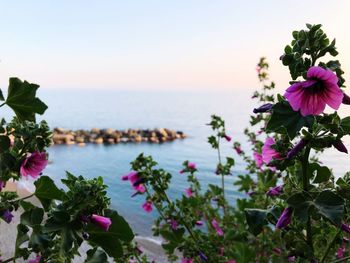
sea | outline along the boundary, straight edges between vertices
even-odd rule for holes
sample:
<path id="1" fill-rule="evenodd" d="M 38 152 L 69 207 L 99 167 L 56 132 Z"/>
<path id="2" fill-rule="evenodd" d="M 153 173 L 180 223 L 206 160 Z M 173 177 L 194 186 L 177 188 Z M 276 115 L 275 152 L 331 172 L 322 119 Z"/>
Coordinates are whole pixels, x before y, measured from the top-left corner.
<path id="1" fill-rule="evenodd" d="M 220 184 L 220 179 L 214 172 L 218 161 L 217 152 L 211 148 L 207 141 L 207 137 L 213 133 L 208 125 L 212 113 L 225 118 L 227 134 L 233 138 L 231 142 L 222 141 L 222 155 L 235 158 L 236 163 L 232 170 L 232 175 L 225 178 L 228 201 L 234 203 L 237 198 L 245 197 L 245 193 L 240 193 L 233 184 L 239 174 L 245 174 L 245 165 L 243 161 L 233 150 L 232 141 L 241 141 L 243 150 L 249 153 L 250 145 L 243 133 L 244 128 L 249 125 L 249 117 L 257 101 L 250 99 L 254 89 L 210 90 L 184 90 L 178 91 L 170 90 L 141 90 L 81 89 L 66 89 L 39 89 L 39 96 L 49 107 L 44 116 L 39 116 L 38 120 L 45 119 L 52 128 L 57 127 L 72 129 L 110 128 L 122 130 L 131 128 L 140 129 L 167 128 L 182 131 L 189 136 L 185 139 L 160 144 L 138 143 L 123 143 L 112 145 L 102 145 L 88 144 L 83 147 L 72 145 L 54 145 L 48 149 L 50 162 L 43 173 L 54 179 L 60 187 L 64 187 L 60 180 L 65 177 L 66 171 L 89 178 L 102 176 L 108 187 L 108 195 L 111 200 L 111 206 L 128 221 L 137 235 L 151 237 L 153 221 L 157 216 L 157 212 L 145 213 L 141 207 L 144 201 L 144 196 L 131 197 L 134 192 L 129 183 L 121 180 L 122 176 L 131 171 L 130 163 L 141 153 L 152 156 L 159 166 L 172 174 L 172 180 L 168 194 L 173 198 L 180 197 L 188 186 L 185 175 L 178 172 L 182 169 L 182 163 L 186 160 L 196 163 L 198 168 L 197 176 L 205 189 L 210 184 Z M 335 176 L 341 176 L 350 169 L 349 156 L 332 149 L 327 149 L 321 159 L 324 164 L 332 168 Z M 343 107 L 342 116 L 346 116 L 350 111 Z M 21 184 L 30 188 L 32 182 L 26 181 Z M 5 109 L 4 117 L 10 118 L 11 113 Z M 345 139 L 345 144 L 350 147 L 350 139 Z M 260 138 L 264 139 L 266 135 L 262 134 Z"/>

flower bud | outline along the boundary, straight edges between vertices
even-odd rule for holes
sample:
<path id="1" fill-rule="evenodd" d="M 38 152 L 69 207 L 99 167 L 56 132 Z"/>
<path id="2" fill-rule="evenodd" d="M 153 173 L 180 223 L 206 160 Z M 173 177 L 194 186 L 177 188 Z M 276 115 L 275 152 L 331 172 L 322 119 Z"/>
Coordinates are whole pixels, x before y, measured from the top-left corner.
<path id="1" fill-rule="evenodd" d="M 278 220 L 277 225 L 276 223 L 276 228 L 281 229 L 287 227 L 291 222 L 293 210 L 291 207 L 286 207 L 288 208 L 285 208 L 280 217 Z"/>
<path id="2" fill-rule="evenodd" d="M 304 139 L 301 139 L 287 154 L 287 159 L 290 159 L 294 157 L 307 145 L 308 141 Z"/>
<path id="3" fill-rule="evenodd" d="M 339 151 L 347 154 L 348 152 L 347 148 L 346 147 L 341 140 L 337 140 L 337 141 L 333 143 L 333 146 Z"/>
<path id="4" fill-rule="evenodd" d="M 343 93 L 344 97 L 343 95 L 342 103 L 348 105 L 350 105 L 350 96 L 346 95 L 348 94 Z"/>
<path id="5" fill-rule="evenodd" d="M 270 103 L 266 103 L 268 104 L 265 104 L 261 106 L 258 108 L 254 108 L 253 113 L 262 113 L 267 112 L 271 110 L 273 106 L 274 105 Z"/>
<path id="6" fill-rule="evenodd" d="M 272 189 L 272 187 L 268 190 L 266 194 L 271 197 L 273 196 L 277 196 L 281 194 L 282 192 L 283 194 L 283 186 L 278 186 L 274 187 Z"/>

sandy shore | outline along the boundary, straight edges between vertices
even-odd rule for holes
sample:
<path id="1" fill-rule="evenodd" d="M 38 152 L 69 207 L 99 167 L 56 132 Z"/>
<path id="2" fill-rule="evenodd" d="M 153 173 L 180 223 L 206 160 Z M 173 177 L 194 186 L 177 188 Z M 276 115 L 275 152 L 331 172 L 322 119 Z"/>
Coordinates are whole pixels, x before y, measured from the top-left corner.
<path id="1" fill-rule="evenodd" d="M 1 220 L 0 223 L 0 250 L 2 254 L 2 260 L 7 259 L 12 257 L 14 253 L 16 237 L 17 232 L 16 227 L 19 222 L 19 218 L 22 211 L 13 212 L 14 216 L 12 223 L 8 224 Z M 168 262 L 167 258 L 161 246 L 161 242 L 156 240 L 149 237 L 142 237 L 138 236 L 135 239 L 141 249 L 147 256 L 150 262 L 164 263 Z M 28 189 L 32 187 L 25 187 L 20 184 L 17 188 L 17 184 L 12 182 L 8 182 L 4 191 L 16 191 L 20 197 L 25 197 L 31 195 L 31 193 Z M 81 247 L 80 251 L 83 256 L 89 248 L 87 244 Z M 39 205 L 39 201 L 33 197 L 27 200 Z M 84 258 L 77 258 L 73 261 L 76 263 L 84 262 Z M 25 262 L 20 260 L 16 260 L 16 262 Z"/>

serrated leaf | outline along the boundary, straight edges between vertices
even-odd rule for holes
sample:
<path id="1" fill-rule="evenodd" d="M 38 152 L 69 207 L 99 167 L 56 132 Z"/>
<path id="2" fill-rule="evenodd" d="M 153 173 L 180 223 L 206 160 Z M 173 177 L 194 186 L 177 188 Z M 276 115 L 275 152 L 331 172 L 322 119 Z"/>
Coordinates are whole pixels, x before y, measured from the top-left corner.
<path id="1" fill-rule="evenodd" d="M 40 99 L 36 97 L 36 91 L 40 85 L 32 84 L 26 81 L 22 82 L 19 78 L 10 78 L 9 82 L 8 93 L 7 98 L 5 102 L 10 108 L 12 108 L 18 118 L 23 121 L 28 120 L 35 121 L 35 113 L 43 114 L 47 108 L 47 107 Z"/>

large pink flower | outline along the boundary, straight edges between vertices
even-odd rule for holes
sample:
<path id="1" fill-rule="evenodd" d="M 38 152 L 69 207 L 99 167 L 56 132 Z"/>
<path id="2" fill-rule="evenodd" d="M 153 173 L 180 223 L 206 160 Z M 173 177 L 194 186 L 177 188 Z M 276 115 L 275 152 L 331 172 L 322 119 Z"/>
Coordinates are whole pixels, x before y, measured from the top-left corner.
<path id="1" fill-rule="evenodd" d="M 30 176 L 34 178 L 36 178 L 39 176 L 46 166 L 48 162 L 47 157 L 45 152 L 41 152 L 35 151 L 37 152 L 34 152 L 22 162 L 20 169 L 20 172 L 22 176 Z"/>
<path id="2" fill-rule="evenodd" d="M 140 181 L 140 179 L 141 179 L 136 171 L 133 171 L 128 174 L 123 176 L 122 175 L 122 180 L 125 181 L 129 180 L 135 190 L 140 193 L 144 193 L 146 190 L 144 186 Z"/>
<path id="3" fill-rule="evenodd" d="M 218 236 L 222 236 L 224 235 L 223 231 L 220 227 L 219 224 L 216 219 L 213 219 L 211 222 L 212 225 L 215 230 L 216 231 Z"/>
<path id="4" fill-rule="evenodd" d="M 275 144 L 275 140 L 272 138 L 268 138 L 270 137 L 266 138 L 265 142 L 262 148 L 262 159 L 265 164 L 269 164 L 272 160 L 277 160 L 281 159 L 281 156 L 279 152 L 278 152 L 274 149 L 271 146 Z"/>
<path id="5" fill-rule="evenodd" d="M 91 217 L 91 221 L 106 231 L 108 231 L 109 228 L 112 223 L 111 219 L 110 218 L 97 215 L 93 214 Z"/>
<path id="6" fill-rule="evenodd" d="M 321 114 L 324 110 L 327 104 L 333 109 L 337 110 L 342 102 L 344 94 L 337 84 L 338 80 L 337 76 L 335 75 L 333 71 L 324 69 L 320 67 L 315 66 L 310 68 L 307 73 L 307 80 L 302 82 L 298 82 L 290 86 L 286 91 L 284 95 L 286 97 L 294 111 L 300 110 L 303 116 L 312 115 L 317 115 Z"/>

